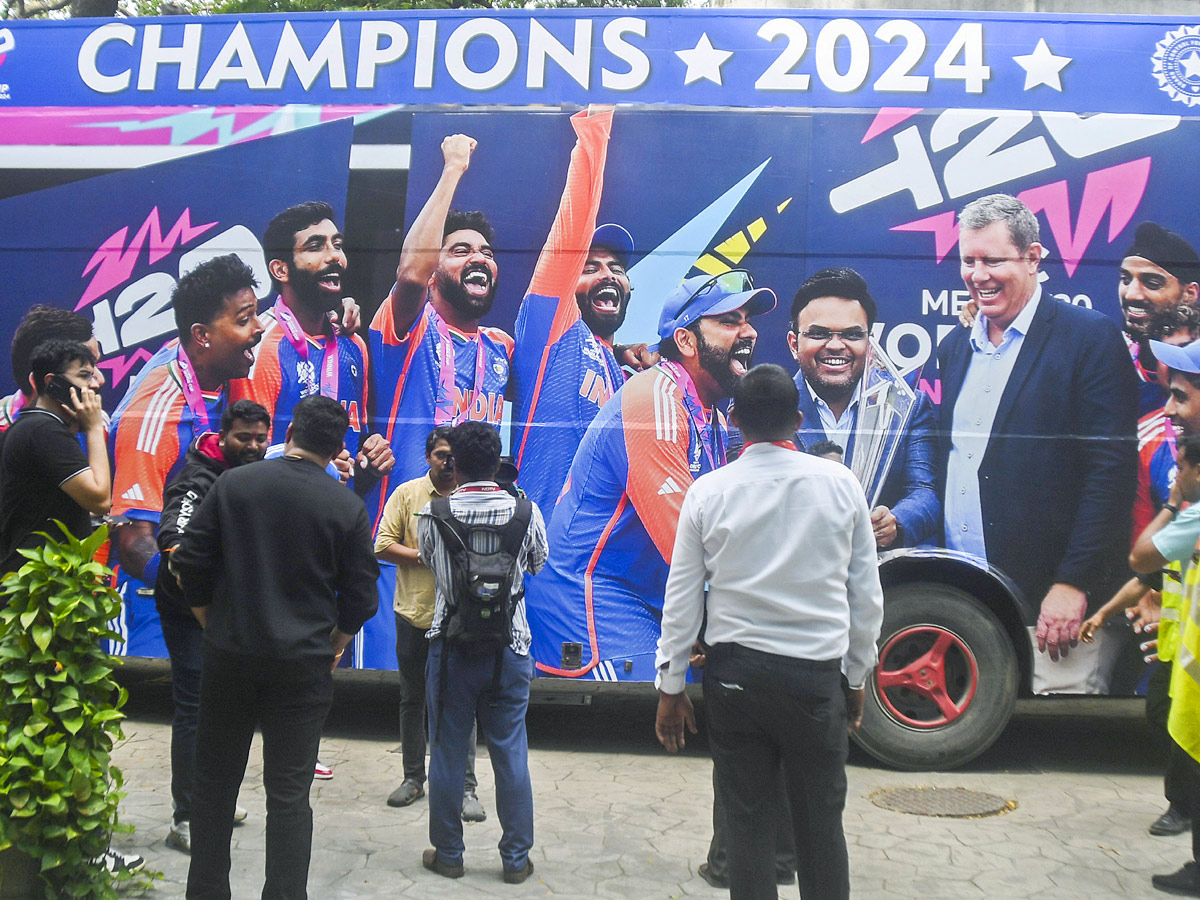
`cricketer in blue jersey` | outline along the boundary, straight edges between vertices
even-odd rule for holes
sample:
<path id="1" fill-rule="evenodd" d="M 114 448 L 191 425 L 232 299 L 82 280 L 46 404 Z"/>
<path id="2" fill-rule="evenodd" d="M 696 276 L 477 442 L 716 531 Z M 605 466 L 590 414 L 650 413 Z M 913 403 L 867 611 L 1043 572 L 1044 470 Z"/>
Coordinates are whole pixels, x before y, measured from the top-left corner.
<path id="1" fill-rule="evenodd" d="M 364 495 L 372 527 L 376 531 L 388 493 L 396 486 L 427 471 L 424 450 L 426 435 L 437 425 L 481 420 L 499 428 L 509 376 L 513 339 L 500 329 L 481 327 L 480 320 L 493 308 L 498 272 L 492 248 L 493 232 L 482 212 L 450 212 L 454 194 L 468 167 L 476 142 L 467 135 L 450 135 L 442 141 L 444 165 L 439 181 L 406 235 L 397 269 L 395 285 L 378 310 L 370 327 L 372 429 L 385 438 L 395 457 L 395 468 Z M 362 632 L 368 665 L 387 668 L 395 664 L 394 619 L 377 615 Z M 379 582 L 381 607 L 390 610 L 394 595 L 394 567 L 383 564 Z"/>
<path id="2" fill-rule="evenodd" d="M 320 201 L 306 201 L 279 212 L 268 225 L 263 240 L 265 258 L 277 296 L 263 320 L 265 330 L 249 379 L 231 383 L 231 399 L 248 398 L 265 406 L 272 418 L 272 439 L 281 443 L 291 421 L 293 407 L 304 397 L 319 394 L 337 400 L 347 412 L 349 421 L 344 450 L 336 459 L 344 479 L 352 484 L 355 471 L 365 471 L 376 478 L 391 470 L 392 453 L 381 435 L 366 435 L 368 371 L 365 343 L 358 336 L 338 328 L 330 317 L 343 303 L 342 288 L 347 262 L 342 233 L 335 222 L 332 206 Z"/>
<path id="3" fill-rule="evenodd" d="M 563 487 L 571 463 L 590 422 L 626 380 L 613 350 L 613 336 L 625 319 L 632 290 L 626 270 L 634 246 L 630 234 L 618 224 L 595 226 L 614 111 L 581 111 L 570 118 L 577 137 L 558 210 L 517 317 L 511 391 L 514 401 L 512 448 L 522 489 L 548 516 Z"/>

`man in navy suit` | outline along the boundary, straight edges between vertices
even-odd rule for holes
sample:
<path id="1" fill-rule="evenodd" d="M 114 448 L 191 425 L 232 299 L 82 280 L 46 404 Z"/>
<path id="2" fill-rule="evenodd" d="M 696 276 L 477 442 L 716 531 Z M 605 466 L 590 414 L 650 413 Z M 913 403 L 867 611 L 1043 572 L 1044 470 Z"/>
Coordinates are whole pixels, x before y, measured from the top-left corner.
<path id="1" fill-rule="evenodd" d="M 938 356 L 941 384 L 939 468 L 947 547 L 980 556 L 1012 578 L 1031 603 L 1040 603 L 1035 635 L 1039 649 L 1056 661 L 1077 643 L 1080 626 L 1089 606 L 1105 601 L 1123 578 L 1136 476 L 1137 384 L 1118 325 L 1100 313 L 1055 300 L 1043 292 L 1037 276 L 1042 253 L 1037 220 L 1025 205 L 1009 195 L 993 194 L 970 203 L 960 214 L 961 275 L 980 313 L 970 329 L 956 329 L 939 345 Z"/>
<path id="2" fill-rule="evenodd" d="M 830 440 L 845 448 L 845 463 L 853 462 L 855 428 L 871 329 L 878 309 L 862 276 L 850 268 L 829 268 L 816 273 L 801 286 L 792 302 L 788 343 L 800 369 L 795 375 L 803 421 L 798 434 L 806 449 Z M 877 506 L 872 509 L 873 528 L 879 549 L 914 546 L 940 535 L 940 509 L 935 484 L 936 437 L 932 402 L 921 392 L 900 444 Z"/>

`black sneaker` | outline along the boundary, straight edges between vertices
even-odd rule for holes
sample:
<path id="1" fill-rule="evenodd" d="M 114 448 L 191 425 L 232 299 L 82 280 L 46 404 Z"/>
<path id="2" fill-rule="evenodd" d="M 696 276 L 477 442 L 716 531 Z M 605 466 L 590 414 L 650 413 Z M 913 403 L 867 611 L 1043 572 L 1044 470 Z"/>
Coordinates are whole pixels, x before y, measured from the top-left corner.
<path id="1" fill-rule="evenodd" d="M 110 847 L 99 857 L 93 860 L 92 863 L 103 867 L 109 872 L 115 875 L 124 872 L 134 873 L 142 869 L 145 865 L 145 860 L 142 856 L 135 854 L 127 854 L 116 851 Z"/>
<path id="2" fill-rule="evenodd" d="M 1156 836 L 1162 836 L 1177 835 L 1189 830 L 1191 826 L 1191 818 L 1172 804 L 1162 815 L 1157 818 L 1149 828 L 1149 834 Z"/>
<path id="3" fill-rule="evenodd" d="M 1167 875 L 1152 875 L 1152 884 L 1157 889 L 1171 894 L 1183 896 L 1200 897 L 1200 866 L 1194 861 L 1189 861 L 1177 872 Z"/>

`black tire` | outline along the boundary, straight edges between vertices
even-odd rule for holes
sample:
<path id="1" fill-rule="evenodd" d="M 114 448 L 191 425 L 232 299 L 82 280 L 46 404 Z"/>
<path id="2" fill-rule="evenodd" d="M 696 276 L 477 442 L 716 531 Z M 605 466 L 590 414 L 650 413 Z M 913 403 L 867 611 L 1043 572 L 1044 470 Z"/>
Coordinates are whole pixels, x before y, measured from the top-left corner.
<path id="1" fill-rule="evenodd" d="M 884 618 L 879 644 L 881 664 L 868 680 L 862 725 L 853 739 L 874 758 L 892 767 L 909 770 L 948 770 L 962 765 L 986 750 L 1002 732 L 1013 713 L 1019 686 L 1018 661 L 1010 638 L 993 613 L 963 590 L 936 583 L 912 583 L 894 586 L 886 591 Z M 934 648 L 942 649 L 942 668 L 929 664 Z"/>

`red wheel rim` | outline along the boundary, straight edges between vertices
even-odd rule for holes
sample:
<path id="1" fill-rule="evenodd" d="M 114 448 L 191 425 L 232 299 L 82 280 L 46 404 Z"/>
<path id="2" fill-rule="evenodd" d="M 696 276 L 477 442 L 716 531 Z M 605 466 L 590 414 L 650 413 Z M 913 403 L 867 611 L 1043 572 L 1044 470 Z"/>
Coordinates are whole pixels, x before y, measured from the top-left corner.
<path id="1" fill-rule="evenodd" d="M 915 625 L 899 630 L 882 647 L 874 682 L 876 695 L 882 708 L 896 721 L 910 728 L 927 730 L 950 725 L 965 713 L 973 700 L 978 682 L 978 667 L 974 655 L 967 644 L 953 632 L 937 625 Z"/>

